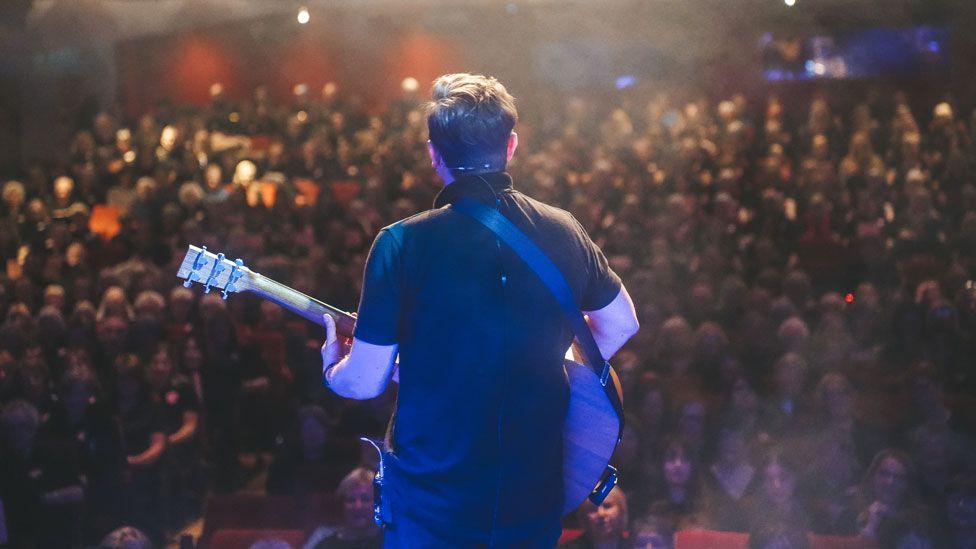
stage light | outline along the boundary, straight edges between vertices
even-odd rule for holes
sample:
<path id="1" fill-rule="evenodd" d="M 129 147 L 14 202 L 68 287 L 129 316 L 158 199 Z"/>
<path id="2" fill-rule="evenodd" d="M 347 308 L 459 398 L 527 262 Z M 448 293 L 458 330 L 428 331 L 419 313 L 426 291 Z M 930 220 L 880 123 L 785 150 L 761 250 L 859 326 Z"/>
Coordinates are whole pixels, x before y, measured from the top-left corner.
<path id="1" fill-rule="evenodd" d="M 637 78 L 633 75 L 624 75 L 617 78 L 615 84 L 616 89 L 620 90 L 634 86 L 637 82 Z"/>
<path id="2" fill-rule="evenodd" d="M 845 297 L 845 299 L 846 303 L 850 304 L 854 302 L 855 298 L 853 294 L 851 293 L 847 293 Z"/>
<path id="3" fill-rule="evenodd" d="M 401 86 L 402 91 L 408 93 L 412 93 L 416 92 L 419 88 L 419 82 L 415 78 L 411 77 L 407 77 L 402 81 Z"/>
<path id="4" fill-rule="evenodd" d="M 785 5 L 789 7 L 793 7 L 796 3 L 796 0 L 784 0 Z"/>
<path id="5" fill-rule="evenodd" d="M 306 7 L 302 6 L 299 10 L 297 15 L 297 19 L 298 23 L 303 25 L 308 23 L 310 20 L 310 15 L 309 11 Z"/>

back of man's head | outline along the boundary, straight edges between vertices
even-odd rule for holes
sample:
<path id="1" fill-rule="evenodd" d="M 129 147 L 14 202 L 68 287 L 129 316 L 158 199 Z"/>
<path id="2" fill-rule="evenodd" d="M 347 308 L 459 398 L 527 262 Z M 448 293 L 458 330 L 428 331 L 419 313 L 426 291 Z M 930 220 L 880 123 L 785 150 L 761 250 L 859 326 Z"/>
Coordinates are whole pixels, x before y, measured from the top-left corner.
<path id="1" fill-rule="evenodd" d="M 443 75 L 433 83 L 432 100 L 427 106 L 427 119 L 430 141 L 447 166 L 455 176 L 504 170 L 507 160 L 507 149 L 508 141 L 518 117 L 514 99 L 500 82 L 492 77 L 462 73 Z"/>

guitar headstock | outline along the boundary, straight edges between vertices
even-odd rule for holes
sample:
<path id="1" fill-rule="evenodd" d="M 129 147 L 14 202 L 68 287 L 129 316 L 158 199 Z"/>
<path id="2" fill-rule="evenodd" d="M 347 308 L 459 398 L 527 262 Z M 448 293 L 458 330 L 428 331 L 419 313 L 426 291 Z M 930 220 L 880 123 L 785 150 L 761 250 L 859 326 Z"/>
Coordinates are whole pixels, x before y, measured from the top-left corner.
<path id="1" fill-rule="evenodd" d="M 225 300 L 230 293 L 236 293 L 250 289 L 251 277 L 254 273 L 244 265 L 242 259 L 228 260 L 223 253 L 215 254 L 207 250 L 206 246 L 200 247 L 190 245 L 177 273 L 178 277 L 184 279 L 184 287 L 190 287 L 195 282 L 202 284 L 204 288 L 204 293 L 209 293 L 212 288 L 222 289 L 221 296 Z"/>

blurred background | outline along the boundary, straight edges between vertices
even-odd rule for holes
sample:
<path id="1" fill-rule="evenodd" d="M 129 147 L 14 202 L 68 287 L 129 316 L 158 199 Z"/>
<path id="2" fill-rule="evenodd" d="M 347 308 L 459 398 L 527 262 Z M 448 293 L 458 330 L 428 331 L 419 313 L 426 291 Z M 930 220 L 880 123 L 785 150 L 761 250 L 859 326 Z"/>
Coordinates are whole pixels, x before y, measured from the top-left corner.
<path id="1" fill-rule="evenodd" d="M 423 105 L 434 77 L 456 71 L 492 74 L 518 99 L 520 147 L 509 169 L 518 190 L 571 211 L 601 247 L 634 296 L 643 330 L 615 358 L 627 395 L 628 428 L 615 458 L 622 484 L 602 507 L 586 505 L 566 520 L 563 543 L 578 547 L 976 547 L 976 400 L 976 37 L 976 4 L 962 0 L 467 0 L 6 0 L 0 4 L 0 244 L 5 260 L 0 282 L 0 390 L 3 436 L 0 457 L 0 542 L 16 547 L 109 546 L 378 547 L 382 537 L 371 521 L 373 458 L 356 437 L 383 435 L 396 391 L 367 402 L 341 401 L 320 386 L 321 329 L 255 296 L 204 294 L 174 277 L 188 244 L 203 245 L 344 310 L 356 310 L 364 260 L 377 230 L 429 207 L 440 187 L 427 157 Z"/>

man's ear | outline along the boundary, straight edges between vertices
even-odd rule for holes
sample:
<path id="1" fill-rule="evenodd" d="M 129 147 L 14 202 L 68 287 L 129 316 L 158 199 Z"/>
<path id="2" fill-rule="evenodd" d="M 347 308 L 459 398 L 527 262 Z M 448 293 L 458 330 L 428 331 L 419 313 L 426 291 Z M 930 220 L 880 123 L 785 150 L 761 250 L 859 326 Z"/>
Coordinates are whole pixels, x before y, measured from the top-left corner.
<path id="1" fill-rule="evenodd" d="M 509 138 L 507 146 L 506 158 L 506 162 L 511 160 L 518 145 L 518 136 L 516 132 L 512 131 Z"/>
<path id="2" fill-rule="evenodd" d="M 438 152 L 431 142 L 428 140 L 427 144 L 428 152 L 432 162 L 432 167 L 436 169 L 438 168 L 438 166 L 443 164 L 443 160 Z"/>

